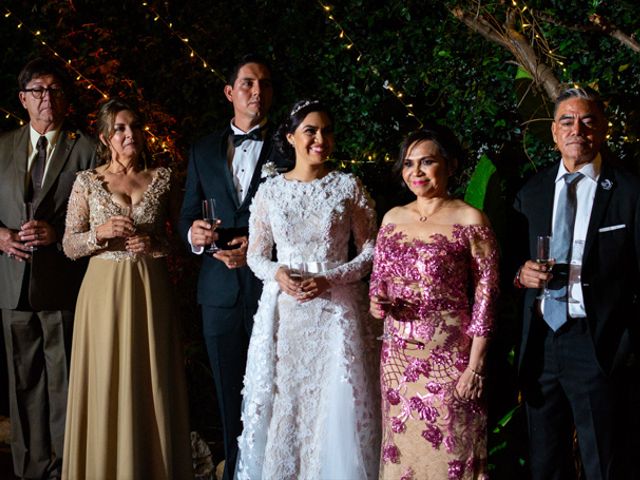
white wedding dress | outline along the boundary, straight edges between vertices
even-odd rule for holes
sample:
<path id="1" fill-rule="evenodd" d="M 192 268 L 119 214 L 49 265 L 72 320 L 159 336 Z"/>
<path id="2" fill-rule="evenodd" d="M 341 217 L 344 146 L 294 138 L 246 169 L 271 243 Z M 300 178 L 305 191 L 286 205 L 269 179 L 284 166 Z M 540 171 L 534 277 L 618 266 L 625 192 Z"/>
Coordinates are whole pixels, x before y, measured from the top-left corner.
<path id="1" fill-rule="evenodd" d="M 264 281 L 264 289 L 254 321 L 243 391 L 243 432 L 239 439 L 240 452 L 235 476 L 242 480 L 340 480 L 375 479 L 378 474 L 380 431 L 378 380 L 379 356 L 372 321 L 367 314 L 367 291 L 361 280 L 370 270 L 375 240 L 375 215 L 369 198 L 354 175 L 332 172 L 320 179 L 305 183 L 278 176 L 267 180 L 255 195 L 251 210 L 248 264 L 258 277 Z M 274 275 L 281 265 L 286 265 L 291 261 L 306 262 L 309 271 L 325 275 L 332 287 L 321 296 L 307 303 L 300 303 L 281 291 Z M 348 262 L 348 245 L 351 234 L 359 254 Z M 271 261 L 274 244 L 277 249 L 278 262 Z"/>

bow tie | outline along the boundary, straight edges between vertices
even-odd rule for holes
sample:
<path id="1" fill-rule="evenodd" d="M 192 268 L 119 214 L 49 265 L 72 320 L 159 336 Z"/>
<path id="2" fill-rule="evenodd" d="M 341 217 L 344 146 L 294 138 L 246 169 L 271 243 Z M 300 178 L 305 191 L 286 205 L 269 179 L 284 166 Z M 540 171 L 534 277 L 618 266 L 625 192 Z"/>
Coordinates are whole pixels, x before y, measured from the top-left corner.
<path id="1" fill-rule="evenodd" d="M 240 145 L 246 140 L 263 141 L 262 134 L 262 129 L 255 129 L 250 132 L 246 134 L 232 134 L 232 140 L 234 147 L 238 147 Z"/>

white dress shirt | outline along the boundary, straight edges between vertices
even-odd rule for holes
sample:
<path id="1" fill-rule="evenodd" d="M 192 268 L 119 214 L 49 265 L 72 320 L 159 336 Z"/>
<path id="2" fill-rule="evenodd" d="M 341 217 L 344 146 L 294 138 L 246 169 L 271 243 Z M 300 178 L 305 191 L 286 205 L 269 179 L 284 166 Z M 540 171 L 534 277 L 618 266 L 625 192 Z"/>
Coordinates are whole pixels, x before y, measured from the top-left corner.
<path id="1" fill-rule="evenodd" d="M 246 139 L 240 145 L 234 148 L 233 158 L 231 162 L 231 172 L 239 204 L 243 202 L 249 189 L 256 165 L 257 165 L 264 142 L 264 140 L 252 140 Z M 245 132 L 235 126 L 232 118 L 230 125 L 233 134 L 246 134 L 257 129 L 261 129 L 266 124 L 267 120 L 265 119 L 247 132 Z M 193 246 L 191 239 L 191 227 L 187 235 L 192 252 L 199 255 L 203 253 L 204 247 Z"/>
<path id="2" fill-rule="evenodd" d="M 584 176 L 578 182 L 576 188 L 576 196 L 577 204 L 573 238 L 573 247 L 571 251 L 571 258 L 569 268 L 569 281 L 568 290 L 569 302 L 568 307 L 569 317 L 580 318 L 586 317 L 582 287 L 580 280 L 584 244 L 586 237 L 601 168 L 601 157 L 599 153 L 595 159 L 578 170 Z M 555 189 L 552 225 L 555 225 L 555 219 L 558 200 L 561 189 L 566 185 L 562 177 L 568 172 L 561 161 L 555 183 Z"/>
<path id="3" fill-rule="evenodd" d="M 232 162 L 232 176 L 239 203 L 243 202 L 250 186 L 251 180 L 261 152 L 264 140 L 254 140 L 246 139 L 239 146 L 235 147 Z M 233 134 L 246 134 L 259 129 L 266 124 L 265 120 L 247 132 L 245 132 L 235 126 L 232 119 L 230 126 Z"/>

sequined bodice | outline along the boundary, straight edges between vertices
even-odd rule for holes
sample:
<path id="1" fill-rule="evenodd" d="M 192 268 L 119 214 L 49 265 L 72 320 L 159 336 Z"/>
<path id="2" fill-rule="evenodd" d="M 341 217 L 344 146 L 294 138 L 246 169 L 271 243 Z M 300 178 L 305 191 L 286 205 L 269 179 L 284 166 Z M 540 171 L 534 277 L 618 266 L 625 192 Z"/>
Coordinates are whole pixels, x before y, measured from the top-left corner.
<path id="1" fill-rule="evenodd" d="M 392 223 L 382 227 L 378 235 L 374 271 L 371 281 L 372 294 L 386 294 L 393 302 L 392 315 L 399 320 L 422 319 L 437 311 L 465 311 L 469 309 L 470 297 L 470 285 L 475 284 L 475 298 L 473 304 L 473 312 L 475 333 L 483 335 L 489 327 L 481 320 L 487 317 L 487 305 L 493 301 L 490 293 L 497 291 L 497 275 L 495 266 L 497 251 L 494 237 L 489 227 L 474 225 L 453 225 L 451 239 L 443 234 L 433 234 L 428 241 L 409 238 Z"/>
<path id="2" fill-rule="evenodd" d="M 118 260 L 123 259 L 134 259 L 136 255 L 124 250 L 124 240 L 114 240 L 109 242 L 105 248 L 95 244 L 95 229 L 106 222 L 113 216 L 130 214 L 136 227 L 136 232 L 150 234 L 154 250 L 149 254 L 156 257 L 165 255 L 169 247 L 165 228 L 168 212 L 169 191 L 171 186 L 171 170 L 162 167 L 155 170 L 151 181 L 139 202 L 133 205 L 130 212 L 114 200 L 112 194 L 107 189 L 101 176 L 94 170 L 80 172 L 77 176 L 69 202 L 63 245 L 66 255 L 73 259 L 93 254 L 100 257 Z"/>

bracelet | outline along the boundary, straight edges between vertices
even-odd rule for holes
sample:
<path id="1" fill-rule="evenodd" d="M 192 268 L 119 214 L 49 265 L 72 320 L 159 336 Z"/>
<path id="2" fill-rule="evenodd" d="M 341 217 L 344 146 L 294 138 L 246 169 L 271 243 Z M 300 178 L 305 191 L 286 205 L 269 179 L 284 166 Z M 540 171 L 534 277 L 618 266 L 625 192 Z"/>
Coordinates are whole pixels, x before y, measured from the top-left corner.
<path id="1" fill-rule="evenodd" d="M 526 288 L 526 287 L 520 280 L 520 275 L 523 267 L 520 267 L 517 272 L 514 278 L 513 283 L 513 284 L 516 288 L 521 289 Z"/>
<path id="2" fill-rule="evenodd" d="M 473 375 L 483 379 L 486 377 L 486 374 L 483 374 L 479 372 L 472 368 L 473 367 L 468 366 L 468 368 L 472 373 Z"/>

